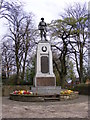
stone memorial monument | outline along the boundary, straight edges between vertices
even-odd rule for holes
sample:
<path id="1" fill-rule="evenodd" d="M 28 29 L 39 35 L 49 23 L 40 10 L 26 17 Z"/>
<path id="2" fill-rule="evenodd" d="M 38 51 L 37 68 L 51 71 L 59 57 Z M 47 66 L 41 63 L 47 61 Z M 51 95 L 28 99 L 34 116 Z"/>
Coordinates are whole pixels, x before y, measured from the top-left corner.
<path id="1" fill-rule="evenodd" d="M 36 60 L 36 73 L 34 81 L 34 87 L 32 87 L 32 91 L 35 92 L 39 93 L 40 94 L 60 94 L 60 89 L 61 89 L 60 85 L 58 88 L 56 85 L 56 78 L 54 73 L 53 72 L 53 65 L 52 54 L 50 42 L 46 39 L 47 26 L 45 22 L 44 23 L 44 18 L 41 18 L 41 22 L 39 23 L 38 28 L 40 31 L 40 35 L 41 39 L 38 43 L 37 47 Z"/>
<path id="2" fill-rule="evenodd" d="M 35 81 L 34 83 L 35 87 L 38 86 L 56 86 L 56 80 L 55 76 L 53 72 L 53 68 L 52 55 L 51 47 L 50 43 L 46 40 L 46 23 L 44 22 L 44 18 L 41 18 L 42 21 L 40 22 L 38 27 L 40 31 L 41 40 L 39 42 L 37 47 L 37 51 L 36 66 L 36 72 Z"/>

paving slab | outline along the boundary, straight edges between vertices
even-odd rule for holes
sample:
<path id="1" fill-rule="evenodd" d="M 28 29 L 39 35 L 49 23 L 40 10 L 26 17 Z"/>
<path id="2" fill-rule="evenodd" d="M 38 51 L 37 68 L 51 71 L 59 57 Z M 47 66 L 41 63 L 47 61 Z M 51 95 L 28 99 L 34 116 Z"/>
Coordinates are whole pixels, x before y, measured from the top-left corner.
<path id="1" fill-rule="evenodd" d="M 77 118 L 75 117 L 80 118 L 88 118 L 88 114 L 89 108 L 88 109 L 90 102 L 87 101 L 89 100 L 88 96 L 81 95 L 80 94 L 78 99 L 64 101 L 50 102 L 23 102 L 10 100 L 8 97 L 3 97 L 2 100 L 2 117 L 5 118 Z"/>

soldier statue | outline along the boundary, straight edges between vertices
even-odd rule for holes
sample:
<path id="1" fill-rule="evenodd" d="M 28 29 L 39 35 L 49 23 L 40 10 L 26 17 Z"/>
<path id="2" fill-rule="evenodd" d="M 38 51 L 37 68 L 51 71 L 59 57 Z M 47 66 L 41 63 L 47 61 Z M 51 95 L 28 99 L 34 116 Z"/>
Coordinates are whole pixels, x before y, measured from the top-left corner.
<path id="1" fill-rule="evenodd" d="M 41 41 L 43 37 L 44 37 L 47 42 L 46 37 L 47 27 L 46 29 L 47 26 L 45 22 L 44 23 L 44 18 L 41 18 L 41 22 L 39 23 L 38 28 L 40 31 Z"/>

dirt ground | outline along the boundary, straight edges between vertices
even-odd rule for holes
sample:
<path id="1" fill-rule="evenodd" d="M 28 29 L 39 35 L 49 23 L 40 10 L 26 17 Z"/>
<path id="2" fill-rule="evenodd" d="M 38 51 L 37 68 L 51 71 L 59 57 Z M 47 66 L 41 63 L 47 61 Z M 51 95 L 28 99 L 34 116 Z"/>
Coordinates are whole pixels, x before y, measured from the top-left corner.
<path id="1" fill-rule="evenodd" d="M 5 118 L 76 118 L 74 117 L 81 118 L 88 118 L 89 109 L 88 108 L 90 104 L 89 102 L 88 104 L 88 96 L 81 95 L 80 94 L 78 99 L 64 101 L 52 102 L 22 102 L 10 100 L 8 97 L 3 97 L 2 100 L 2 117 Z"/>

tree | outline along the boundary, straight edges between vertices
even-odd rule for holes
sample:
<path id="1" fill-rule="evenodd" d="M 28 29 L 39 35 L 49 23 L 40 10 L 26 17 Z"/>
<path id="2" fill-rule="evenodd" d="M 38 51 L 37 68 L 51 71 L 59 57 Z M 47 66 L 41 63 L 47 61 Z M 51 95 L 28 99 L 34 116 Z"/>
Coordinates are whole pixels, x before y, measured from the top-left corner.
<path id="1" fill-rule="evenodd" d="M 50 34 L 51 32 L 52 39 L 54 39 L 54 45 L 52 47 L 56 48 L 53 50 L 56 51 L 57 49 L 57 56 L 59 56 L 54 58 L 54 63 L 59 74 L 61 83 L 61 86 L 64 87 L 64 84 L 67 73 L 66 57 L 67 56 L 69 51 L 68 52 L 69 47 L 68 42 L 69 39 L 71 34 L 70 34 L 73 27 L 72 23 L 70 22 L 72 21 L 69 21 L 70 25 L 67 24 L 67 19 L 61 19 L 53 21 L 52 21 L 50 25 L 49 24 L 50 30 Z"/>
<path id="2" fill-rule="evenodd" d="M 83 71 L 83 82 L 85 83 L 88 79 L 88 67 L 86 66 L 84 66 Z"/>
<path id="3" fill-rule="evenodd" d="M 13 68 L 14 69 L 13 67 L 14 63 L 14 51 L 13 53 L 11 49 L 12 47 L 10 43 L 7 42 L 9 41 L 5 41 L 4 43 L 3 41 L 2 50 L 2 68 L 5 75 L 6 73 L 6 76 L 8 79 Z"/>
<path id="4" fill-rule="evenodd" d="M 67 79 L 70 79 L 74 82 L 76 78 L 75 72 L 74 69 L 74 65 L 72 61 L 68 58 L 67 59 Z"/>
<path id="5" fill-rule="evenodd" d="M 77 70 L 79 77 L 80 82 L 84 81 L 83 80 L 83 63 L 86 53 L 86 48 L 84 48 L 88 46 L 86 45 L 87 39 L 87 11 L 85 5 L 82 8 L 80 4 L 77 4 L 72 7 L 70 7 L 64 12 L 66 13 L 62 15 L 60 19 L 51 22 L 50 27 L 50 31 L 52 39 L 54 39 L 54 43 L 53 47 L 55 47 L 54 51 L 55 50 L 57 50 L 58 54 L 58 58 L 55 58 L 54 63 L 57 69 L 60 76 L 60 79 L 63 87 L 65 79 L 67 72 L 66 58 L 68 55 L 69 53 L 70 58 L 71 58 L 75 61 Z M 59 66 L 57 61 L 61 61 L 58 63 L 60 64 Z"/>
<path id="6" fill-rule="evenodd" d="M 83 82 L 83 69 L 84 71 L 83 65 L 85 61 L 83 60 L 87 60 L 86 57 L 87 53 L 86 55 L 87 47 L 87 37 L 88 33 L 87 30 L 88 24 L 87 26 L 88 19 L 86 6 L 85 3 L 82 7 L 79 3 L 77 3 L 73 6 L 70 6 L 66 11 L 66 15 L 67 17 L 71 17 L 75 19 L 76 23 L 75 21 L 73 28 L 73 33 L 75 33 L 77 34 L 73 36 L 73 41 L 70 40 L 69 42 L 72 48 L 72 53 L 74 53 L 76 65 L 77 70 L 79 77 L 80 82 Z"/>
<path id="7" fill-rule="evenodd" d="M 34 26 L 32 20 L 32 18 L 33 14 L 31 13 L 28 15 L 23 11 L 22 6 L 15 3 L 6 3 L 5 8 L 6 6 L 6 11 L 5 11 L 2 13 L 2 17 L 6 18 L 8 22 L 9 30 L 10 33 L 7 36 L 6 34 L 6 38 L 7 38 L 12 41 L 13 45 L 13 47 L 12 51 L 14 52 L 15 58 L 16 71 L 17 75 L 16 83 L 19 83 L 19 79 L 24 79 L 25 68 L 27 61 L 28 57 L 28 53 L 32 51 L 32 47 L 35 45 L 33 41 L 34 35 L 33 37 L 34 30 Z M 23 73 L 22 76 L 20 75 L 21 71 Z"/>
<path id="8" fill-rule="evenodd" d="M 0 10 L 2 8 L 3 0 L 1 0 L 0 3 Z"/>

